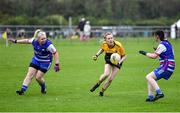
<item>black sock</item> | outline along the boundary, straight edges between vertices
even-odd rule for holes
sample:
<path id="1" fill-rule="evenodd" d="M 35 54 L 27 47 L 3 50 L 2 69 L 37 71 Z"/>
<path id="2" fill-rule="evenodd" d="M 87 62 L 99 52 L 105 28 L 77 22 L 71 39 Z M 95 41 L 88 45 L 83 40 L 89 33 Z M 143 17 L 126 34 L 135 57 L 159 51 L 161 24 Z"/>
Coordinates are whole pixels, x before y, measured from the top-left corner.
<path id="1" fill-rule="evenodd" d="M 93 89 L 95 89 L 101 85 L 98 83 L 96 83 L 93 87 Z"/>

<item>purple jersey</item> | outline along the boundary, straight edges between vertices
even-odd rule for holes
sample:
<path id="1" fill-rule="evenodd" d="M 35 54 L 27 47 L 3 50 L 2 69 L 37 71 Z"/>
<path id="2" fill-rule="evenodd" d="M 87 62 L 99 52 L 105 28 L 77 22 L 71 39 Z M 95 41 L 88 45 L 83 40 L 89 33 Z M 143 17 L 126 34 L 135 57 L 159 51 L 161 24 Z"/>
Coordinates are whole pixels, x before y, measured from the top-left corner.
<path id="1" fill-rule="evenodd" d="M 175 66 L 174 54 L 172 46 L 167 40 L 165 40 L 161 42 L 158 47 L 156 51 L 154 52 L 158 54 L 159 54 L 160 60 L 159 58 L 160 63 L 160 67 L 158 67 L 158 68 L 154 70 L 154 72 L 157 77 L 157 79 L 163 78 L 168 79 L 169 79 L 169 78 L 172 74 L 174 72 Z"/>

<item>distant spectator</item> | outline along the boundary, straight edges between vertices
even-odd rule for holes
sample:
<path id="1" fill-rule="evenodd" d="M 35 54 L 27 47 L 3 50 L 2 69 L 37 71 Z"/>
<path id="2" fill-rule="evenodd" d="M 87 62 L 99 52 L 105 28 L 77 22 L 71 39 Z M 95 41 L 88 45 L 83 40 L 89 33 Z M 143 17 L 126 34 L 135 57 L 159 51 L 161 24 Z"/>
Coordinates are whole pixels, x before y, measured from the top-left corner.
<path id="1" fill-rule="evenodd" d="M 85 19 L 86 18 L 81 18 L 81 20 L 78 25 L 78 29 L 81 31 L 85 30 L 84 29 L 84 26 L 86 22 Z"/>
<path id="2" fill-rule="evenodd" d="M 83 31 L 84 33 L 84 27 L 86 20 L 85 22 L 85 18 L 81 18 L 81 20 L 78 25 L 77 30 L 80 36 L 80 40 L 83 39 L 84 35 Z"/>
<path id="3" fill-rule="evenodd" d="M 168 30 L 166 29 L 164 33 L 164 37 L 167 38 L 168 38 L 169 34 Z"/>
<path id="4" fill-rule="evenodd" d="M 54 39 L 55 37 L 55 35 L 53 31 L 50 31 L 49 33 L 49 37 Z"/>
<path id="5" fill-rule="evenodd" d="M 175 39 L 179 38 L 178 37 L 178 27 L 176 23 L 175 25 Z"/>
<path id="6" fill-rule="evenodd" d="M 24 29 L 20 29 L 19 31 L 18 29 L 17 36 L 17 37 L 22 38 L 26 37 L 25 36 L 25 30 Z"/>
<path id="7" fill-rule="evenodd" d="M 84 40 L 86 40 L 90 38 L 91 33 L 91 29 L 90 22 L 88 21 L 86 21 L 86 23 L 84 27 Z"/>
<path id="8" fill-rule="evenodd" d="M 12 33 L 11 29 L 7 28 L 6 29 L 7 37 L 10 38 L 12 38 Z"/>

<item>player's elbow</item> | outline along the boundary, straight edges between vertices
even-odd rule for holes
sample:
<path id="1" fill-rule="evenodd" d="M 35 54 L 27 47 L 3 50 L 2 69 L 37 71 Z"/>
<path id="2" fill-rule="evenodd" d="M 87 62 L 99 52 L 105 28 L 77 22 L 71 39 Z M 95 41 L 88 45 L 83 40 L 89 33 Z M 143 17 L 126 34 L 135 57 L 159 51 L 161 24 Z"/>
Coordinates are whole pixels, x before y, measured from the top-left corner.
<path id="1" fill-rule="evenodd" d="M 127 55 L 123 55 L 122 58 L 123 60 L 127 59 Z"/>
<path id="2" fill-rule="evenodd" d="M 153 53 L 149 53 L 146 55 L 150 58 L 155 59 L 159 56 L 157 54 Z"/>
<path id="3" fill-rule="evenodd" d="M 159 56 L 155 55 L 152 55 L 151 58 L 153 59 L 155 59 Z"/>
<path id="4" fill-rule="evenodd" d="M 53 54 L 54 56 L 58 55 L 58 52 L 56 50 Z"/>

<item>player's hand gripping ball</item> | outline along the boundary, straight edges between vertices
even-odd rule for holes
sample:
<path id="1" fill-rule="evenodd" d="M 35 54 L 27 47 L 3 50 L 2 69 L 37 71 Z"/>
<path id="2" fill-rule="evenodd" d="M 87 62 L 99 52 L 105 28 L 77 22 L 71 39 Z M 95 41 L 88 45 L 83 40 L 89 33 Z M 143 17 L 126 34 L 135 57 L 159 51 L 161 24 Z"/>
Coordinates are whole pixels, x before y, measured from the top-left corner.
<path id="1" fill-rule="evenodd" d="M 117 53 L 113 53 L 110 58 L 111 63 L 117 65 L 121 59 L 121 56 Z"/>

